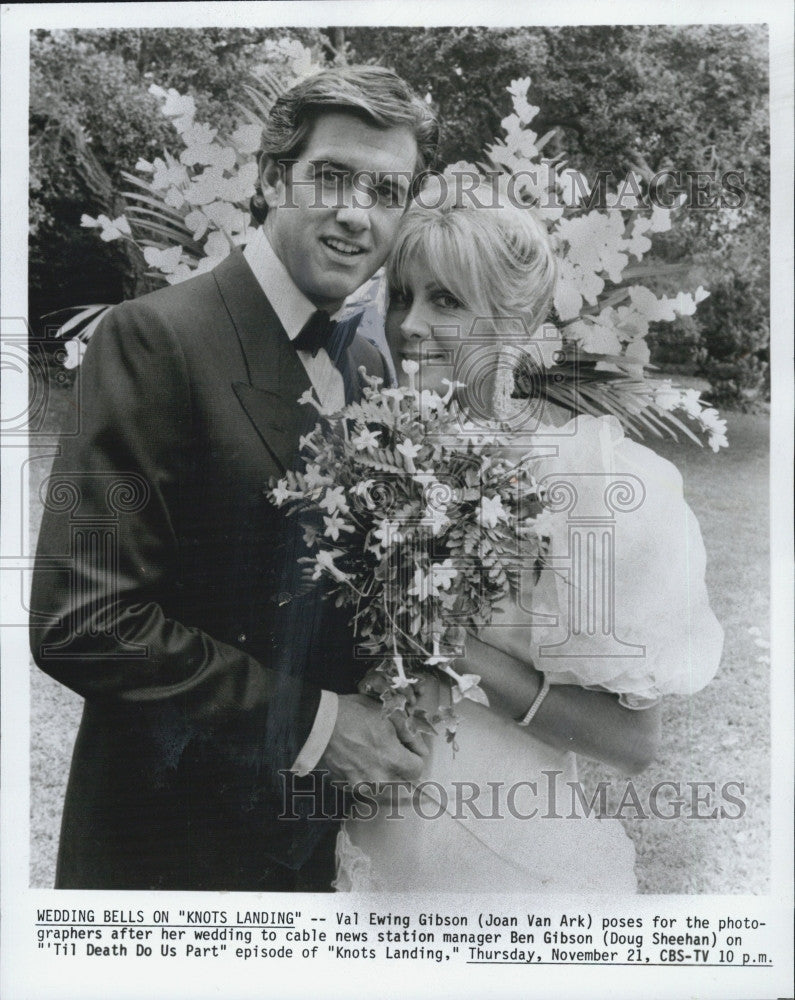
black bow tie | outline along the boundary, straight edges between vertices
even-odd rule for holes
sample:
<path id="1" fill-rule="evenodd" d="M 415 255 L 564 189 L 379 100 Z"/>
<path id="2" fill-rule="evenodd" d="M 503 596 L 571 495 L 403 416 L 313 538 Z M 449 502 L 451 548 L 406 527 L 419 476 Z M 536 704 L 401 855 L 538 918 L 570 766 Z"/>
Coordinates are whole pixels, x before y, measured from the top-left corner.
<path id="1" fill-rule="evenodd" d="M 296 350 L 307 351 L 315 357 L 320 349 L 328 347 L 329 341 L 336 325 L 331 319 L 328 313 L 322 310 L 316 310 L 310 317 L 293 341 Z"/>

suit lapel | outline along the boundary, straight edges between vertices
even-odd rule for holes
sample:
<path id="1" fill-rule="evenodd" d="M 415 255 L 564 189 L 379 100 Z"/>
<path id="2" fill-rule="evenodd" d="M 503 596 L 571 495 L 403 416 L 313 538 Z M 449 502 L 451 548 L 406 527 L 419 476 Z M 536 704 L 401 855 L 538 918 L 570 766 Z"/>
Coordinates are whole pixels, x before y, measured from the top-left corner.
<path id="1" fill-rule="evenodd" d="M 310 381 L 285 331 L 240 251 L 235 251 L 213 270 L 213 274 L 238 337 L 250 382 L 235 382 L 232 387 L 240 403 L 265 444 L 283 469 L 294 466 L 299 436 L 313 421 L 314 411 L 296 401 L 310 386 Z"/>

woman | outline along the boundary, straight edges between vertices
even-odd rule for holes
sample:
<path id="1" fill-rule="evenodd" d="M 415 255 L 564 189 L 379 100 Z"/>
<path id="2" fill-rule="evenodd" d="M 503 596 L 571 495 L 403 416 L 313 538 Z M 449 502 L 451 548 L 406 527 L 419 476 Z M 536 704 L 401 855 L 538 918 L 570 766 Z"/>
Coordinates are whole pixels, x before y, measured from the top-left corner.
<path id="1" fill-rule="evenodd" d="M 455 707 L 461 719 L 455 752 L 442 737 L 431 737 L 422 781 L 373 811 L 372 806 L 345 822 L 338 841 L 338 890 L 424 891 L 635 892 L 634 848 L 617 819 L 599 820 L 577 784 L 575 752 L 596 758 L 629 775 L 643 769 L 654 757 L 660 726 L 659 698 L 668 693 L 692 693 L 708 683 L 718 666 L 723 634 L 710 609 L 703 581 L 705 557 L 698 526 L 683 499 L 681 478 L 675 468 L 646 448 L 625 439 L 615 418 L 577 418 L 553 405 L 511 400 L 520 334 L 527 354 L 543 359 L 549 343 L 526 337 L 544 319 L 553 292 L 555 265 L 546 237 L 529 210 L 506 202 L 498 208 L 446 205 L 433 209 L 414 207 L 408 212 L 387 270 L 391 295 L 385 331 L 398 373 L 406 361 L 419 364 L 420 387 L 435 389 L 446 379 L 468 383 L 459 399 L 471 418 L 486 415 L 507 421 L 506 447 L 523 456 L 532 440 L 531 472 L 546 486 L 551 509 L 544 515 L 550 546 L 543 571 L 522 573 L 518 592 L 489 627 L 467 635 L 465 655 L 455 669 L 480 675 L 490 707 L 464 700 Z M 429 713 L 450 703 L 449 687 L 428 679 L 419 698 Z"/>

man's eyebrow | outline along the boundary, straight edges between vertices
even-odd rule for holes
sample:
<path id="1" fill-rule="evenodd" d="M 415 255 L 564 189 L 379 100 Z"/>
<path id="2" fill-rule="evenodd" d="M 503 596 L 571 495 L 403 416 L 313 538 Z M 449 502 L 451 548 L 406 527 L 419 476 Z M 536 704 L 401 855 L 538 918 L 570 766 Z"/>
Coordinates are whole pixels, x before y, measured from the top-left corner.
<path id="1" fill-rule="evenodd" d="M 327 167 L 338 172 L 352 172 L 353 168 L 350 164 L 346 164 L 338 161 L 322 157 L 311 161 L 312 165 L 323 168 Z"/>
<path id="2" fill-rule="evenodd" d="M 402 195 L 408 191 L 413 176 L 410 171 L 396 170 L 375 170 L 367 168 L 361 169 L 355 167 L 348 163 L 333 159 L 321 157 L 311 161 L 314 166 L 320 168 L 326 168 L 334 172 L 343 174 L 358 173 L 371 177 L 375 184 L 388 186 L 392 192 L 396 191 Z"/>
<path id="3" fill-rule="evenodd" d="M 375 171 L 375 178 L 379 183 L 386 184 L 393 188 L 397 188 L 403 192 L 407 189 L 411 180 L 411 175 L 408 171 L 392 170 L 382 170 L 380 171 Z"/>

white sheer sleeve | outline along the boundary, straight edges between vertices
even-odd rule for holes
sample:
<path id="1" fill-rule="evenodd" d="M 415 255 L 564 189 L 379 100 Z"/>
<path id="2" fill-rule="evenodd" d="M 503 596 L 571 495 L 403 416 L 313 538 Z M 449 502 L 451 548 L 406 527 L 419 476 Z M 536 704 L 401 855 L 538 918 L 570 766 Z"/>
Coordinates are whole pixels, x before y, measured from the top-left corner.
<path id="1" fill-rule="evenodd" d="M 615 419 L 583 417 L 538 439 L 552 454 L 533 460 L 533 473 L 548 489 L 549 512 L 543 515 L 551 540 L 550 558 L 537 583 L 530 568 L 523 572 L 521 590 L 489 627 L 478 631 L 481 639 L 533 664 L 548 675 L 550 682 L 599 688 L 617 693 L 625 706 L 644 709 L 668 693 L 691 694 L 705 686 L 718 670 L 724 634 L 710 608 L 704 580 L 706 556 L 698 524 L 683 496 L 681 475 L 673 465 L 649 449 L 625 438 Z"/>

